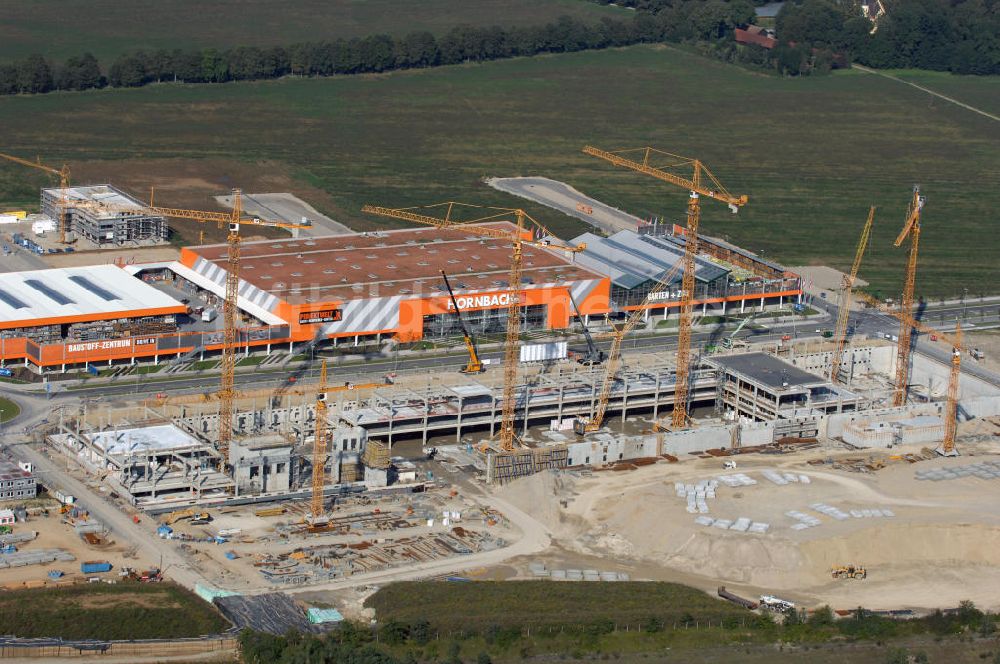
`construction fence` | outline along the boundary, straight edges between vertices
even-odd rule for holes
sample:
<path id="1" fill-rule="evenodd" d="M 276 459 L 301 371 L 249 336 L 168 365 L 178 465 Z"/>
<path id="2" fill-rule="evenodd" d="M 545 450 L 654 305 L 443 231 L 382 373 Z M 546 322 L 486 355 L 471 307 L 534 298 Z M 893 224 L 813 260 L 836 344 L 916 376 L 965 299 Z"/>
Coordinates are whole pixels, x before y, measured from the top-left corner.
<path id="1" fill-rule="evenodd" d="M 137 658 L 164 657 L 198 657 L 212 653 L 228 653 L 235 656 L 238 650 L 238 641 L 234 635 L 223 634 L 189 639 L 129 641 L 64 641 L 60 639 L 0 639 L 0 659 L 81 658 L 132 657 Z"/>

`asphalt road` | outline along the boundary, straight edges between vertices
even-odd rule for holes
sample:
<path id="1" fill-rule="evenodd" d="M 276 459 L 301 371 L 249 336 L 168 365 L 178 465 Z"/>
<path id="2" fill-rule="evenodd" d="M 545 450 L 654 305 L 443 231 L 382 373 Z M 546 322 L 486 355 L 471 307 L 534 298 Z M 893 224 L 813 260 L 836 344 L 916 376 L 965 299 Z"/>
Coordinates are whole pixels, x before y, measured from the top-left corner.
<path id="1" fill-rule="evenodd" d="M 487 182 L 491 187 L 545 205 L 586 222 L 609 233 L 613 233 L 623 230 L 635 231 L 641 219 L 590 197 L 562 182 L 543 177 L 514 177 L 512 178 L 490 178 Z M 589 207 L 590 212 L 579 210 L 578 205 Z"/>
<path id="2" fill-rule="evenodd" d="M 354 232 L 346 226 L 322 214 L 309 204 L 290 193 L 266 193 L 262 194 L 243 194 L 241 202 L 246 215 L 255 215 L 265 219 L 299 224 L 304 216 L 314 225 L 312 229 L 297 229 L 297 237 L 319 237 L 350 234 Z M 221 204 L 231 208 L 232 200 L 230 196 L 217 196 L 216 200 Z"/>
<path id="3" fill-rule="evenodd" d="M 157 392 L 182 393 L 203 391 L 214 388 L 218 381 L 218 373 L 208 373 L 186 378 L 164 375 L 124 376 L 111 382 L 68 390 L 55 387 L 50 402 L 58 403 L 85 398 L 123 396 L 151 396 Z M 450 371 L 459 369 L 467 359 L 464 353 L 457 352 L 448 356 L 426 357 L 378 357 L 335 367 L 336 380 L 356 382 L 376 382 L 379 377 L 391 372 L 403 374 L 434 370 Z M 767 330 L 744 329 L 737 337 L 757 342 L 776 341 L 786 334 L 796 338 L 818 337 L 817 330 L 833 329 L 837 309 L 834 304 L 823 300 L 814 300 L 810 306 L 827 312 L 830 317 L 825 320 L 807 320 L 767 325 L 766 321 L 754 324 L 769 326 Z M 997 303 L 962 306 L 928 307 L 920 316 L 927 325 L 947 331 L 953 328 L 955 317 L 965 313 L 967 330 L 973 325 L 1000 325 Z M 856 337 L 865 335 L 882 338 L 886 335 L 898 335 L 899 324 L 895 318 L 872 310 L 851 313 L 850 324 Z M 259 370 L 236 374 L 236 385 L 243 389 L 286 386 L 288 376 L 298 371 L 293 367 L 270 370 L 265 366 Z M 623 353 L 627 355 L 638 351 L 667 351 L 676 348 L 677 338 L 674 333 L 632 337 L 623 344 Z M 696 350 L 718 343 L 732 331 L 721 328 L 710 332 L 697 332 L 692 336 Z M 946 364 L 950 361 L 948 353 L 916 336 L 916 350 Z M 1000 378 L 970 362 L 965 362 L 962 370 L 999 386 Z M 502 360 L 502 352 L 495 350 L 481 352 L 481 358 L 490 360 L 492 366 L 498 366 Z M 579 336 L 571 339 L 570 348 L 578 352 L 586 350 L 585 341 Z M 23 391 L 0 384 L 0 393 L 7 392 L 14 396 Z M 606 351 L 611 342 L 598 340 L 597 345 Z M 315 374 L 315 365 L 306 369 L 306 375 Z M 981 311 L 987 317 L 979 317 Z"/>

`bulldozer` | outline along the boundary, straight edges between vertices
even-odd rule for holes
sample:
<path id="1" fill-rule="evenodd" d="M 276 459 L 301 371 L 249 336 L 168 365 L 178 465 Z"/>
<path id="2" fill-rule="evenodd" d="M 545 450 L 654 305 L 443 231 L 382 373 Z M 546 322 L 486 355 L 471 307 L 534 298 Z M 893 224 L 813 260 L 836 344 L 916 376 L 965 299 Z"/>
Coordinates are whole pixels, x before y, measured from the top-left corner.
<path id="1" fill-rule="evenodd" d="M 832 568 L 832 578 L 837 579 L 857 579 L 862 580 L 867 578 L 867 572 L 864 567 L 855 565 L 847 565 Z"/>

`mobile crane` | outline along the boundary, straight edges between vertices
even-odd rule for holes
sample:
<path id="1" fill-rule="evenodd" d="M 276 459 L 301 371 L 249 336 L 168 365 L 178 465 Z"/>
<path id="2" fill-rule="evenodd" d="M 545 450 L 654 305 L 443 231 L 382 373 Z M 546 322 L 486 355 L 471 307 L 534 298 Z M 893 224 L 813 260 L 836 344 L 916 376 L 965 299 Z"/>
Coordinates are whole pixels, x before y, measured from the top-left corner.
<path id="1" fill-rule="evenodd" d="M 465 322 L 446 273 L 441 269 L 441 274 L 448 292 L 463 334 L 463 339 L 469 354 L 469 360 L 467 364 L 461 371 L 462 373 L 473 374 L 484 372 L 485 368 L 479 357 L 473 340 Z"/>

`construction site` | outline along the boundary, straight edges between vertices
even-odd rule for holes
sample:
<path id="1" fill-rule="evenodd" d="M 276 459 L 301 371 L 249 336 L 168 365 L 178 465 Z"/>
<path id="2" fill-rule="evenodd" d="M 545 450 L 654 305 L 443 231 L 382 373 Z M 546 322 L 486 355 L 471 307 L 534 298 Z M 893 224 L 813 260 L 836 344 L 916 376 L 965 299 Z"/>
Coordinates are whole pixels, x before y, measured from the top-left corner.
<path id="1" fill-rule="evenodd" d="M 447 203 L 419 208 L 364 207 L 363 213 L 418 225 L 402 230 L 245 242 L 240 229 L 254 225 L 301 231 L 309 222 L 245 217 L 235 191 L 230 212 L 182 210 L 94 199 L 71 204 L 108 217 L 181 218 L 228 225 L 227 244 L 183 248 L 172 262 L 0 274 L 3 364 L 46 377 L 89 366 L 147 366 L 151 387 L 99 401 L 66 401 L 36 433 L 44 457 L 132 522 L 132 530 L 183 565 L 185 581 L 209 599 L 238 594 L 339 590 L 344 611 L 359 610 L 353 588 L 395 579 L 443 576 L 553 580 L 667 579 L 711 589 L 720 584 L 753 594 L 776 591 L 797 602 L 878 608 L 929 607 L 966 598 L 996 608 L 1000 511 L 982 497 L 1000 477 L 1000 380 L 965 343 L 960 325 L 940 329 L 915 316 L 914 295 L 924 197 L 915 189 L 896 245 L 909 252 L 904 292 L 889 305 L 856 289 L 876 211 L 862 225 L 851 272 L 843 274 L 836 302 L 812 302 L 796 272 L 699 232 L 701 204 L 723 203 L 736 213 L 749 198 L 729 193 L 702 163 L 651 150 L 613 153 L 587 147 L 584 153 L 689 192 L 685 224 L 650 225 L 583 195 L 552 206 L 585 220 L 605 214 L 593 232 L 563 241 L 523 211 Z M 259 369 L 311 360 L 306 373 L 277 387 L 241 388 L 237 366 L 253 356 Z M 179 378 L 190 362 L 217 361 L 218 381 L 209 389 L 176 390 L 154 378 L 163 364 Z M 422 364 L 423 352 L 448 343 L 461 353 L 461 365 Z M 367 361 L 403 353 L 391 371 L 363 371 Z M 87 530 L 112 540 L 117 527 L 91 516 Z M 50 205 L 71 205 L 59 190 L 48 190 Z M 47 490 L 70 492 L 55 476 Z M 927 575 L 946 561 L 947 574 Z"/>

